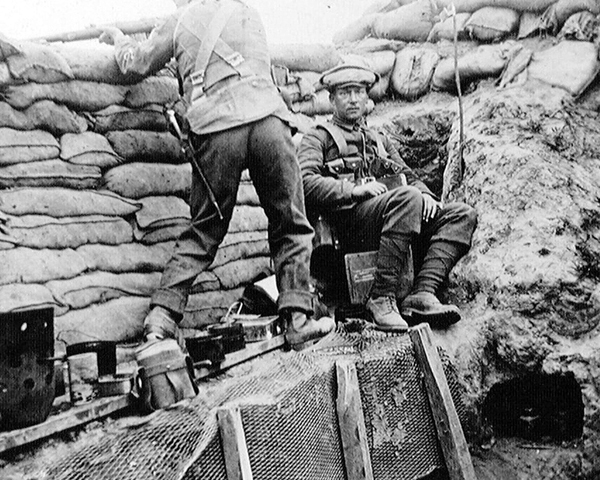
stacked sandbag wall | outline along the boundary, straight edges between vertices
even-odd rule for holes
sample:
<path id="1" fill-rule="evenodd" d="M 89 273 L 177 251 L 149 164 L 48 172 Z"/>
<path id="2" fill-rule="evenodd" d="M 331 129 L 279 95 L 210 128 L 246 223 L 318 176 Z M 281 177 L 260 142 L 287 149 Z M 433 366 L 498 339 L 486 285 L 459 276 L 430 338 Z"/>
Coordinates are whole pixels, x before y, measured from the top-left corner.
<path id="1" fill-rule="evenodd" d="M 113 340 L 122 344 L 139 341 L 152 293 L 157 287 L 177 237 L 189 225 L 190 211 L 187 200 L 191 184 L 191 166 L 184 157 L 178 139 L 169 131 L 167 108 L 182 113 L 177 80 L 166 70 L 142 81 L 122 76 L 114 62 L 111 49 L 77 49 L 70 46 L 49 46 L 15 42 L 0 36 L 0 211 L 8 216 L 8 234 L 0 234 L 0 312 L 10 312 L 41 306 L 54 306 L 57 349 L 80 341 Z M 195 283 L 184 319 L 184 327 L 197 328 L 219 320 L 240 296 L 245 285 L 270 265 L 266 219 L 250 179 L 245 171 L 230 229 L 211 267 Z"/>
<path id="2" fill-rule="evenodd" d="M 530 72 L 529 65 L 539 60 L 545 63 L 548 53 L 534 53 L 523 40 L 529 37 L 539 37 L 538 49 L 561 54 L 553 59 L 560 66 L 564 59 L 562 52 L 567 50 L 581 60 L 569 77 L 579 77 L 564 79 L 561 73 L 550 72 L 549 83 L 565 88 L 577 97 L 594 78 L 598 67 L 597 59 L 589 55 L 590 45 L 570 45 L 559 51 L 550 50 L 556 42 L 571 42 L 594 43 L 596 35 L 600 5 L 596 0 L 537 0 L 530 2 L 515 0 L 464 0 L 452 2 L 445 0 L 374 0 L 356 20 L 333 34 L 333 45 L 291 45 L 274 50 L 273 62 L 287 67 L 291 72 L 285 86 L 290 92 L 293 110 L 310 116 L 329 114 L 333 111 L 327 94 L 317 82 L 324 69 L 346 62 L 357 62 L 376 70 L 381 76 L 381 80 L 370 93 L 372 100 L 396 99 L 414 101 L 433 90 L 457 94 L 459 81 L 462 92 L 483 79 L 496 79 L 501 88 L 525 82 L 529 75 L 538 79 L 538 68 Z M 548 36 L 557 36 L 544 44 L 541 40 Z M 456 36 L 456 50 L 453 43 Z"/>

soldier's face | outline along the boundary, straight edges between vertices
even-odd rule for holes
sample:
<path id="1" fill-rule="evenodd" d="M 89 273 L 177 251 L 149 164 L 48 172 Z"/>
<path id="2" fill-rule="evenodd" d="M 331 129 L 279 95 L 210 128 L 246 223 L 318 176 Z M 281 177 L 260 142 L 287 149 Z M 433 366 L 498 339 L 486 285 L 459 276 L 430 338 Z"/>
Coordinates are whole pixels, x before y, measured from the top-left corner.
<path id="1" fill-rule="evenodd" d="M 366 86 L 350 85 L 349 86 L 339 87 L 330 95 L 330 99 L 339 118 L 346 121 L 351 122 L 357 121 L 365 115 L 367 111 L 368 96 Z"/>

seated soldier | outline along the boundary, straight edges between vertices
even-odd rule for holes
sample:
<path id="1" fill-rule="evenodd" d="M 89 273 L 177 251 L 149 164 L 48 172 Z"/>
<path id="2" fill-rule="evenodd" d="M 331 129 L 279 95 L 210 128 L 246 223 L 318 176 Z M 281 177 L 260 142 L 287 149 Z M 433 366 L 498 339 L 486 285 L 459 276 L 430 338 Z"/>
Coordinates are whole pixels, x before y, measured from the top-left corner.
<path id="1" fill-rule="evenodd" d="M 302 172 L 307 211 L 325 216 L 335 231 L 342 235 L 341 243 L 347 252 L 377 250 L 375 280 L 365 306 L 368 315 L 378 329 L 389 331 L 406 331 L 409 323 L 429 322 L 433 327 L 447 326 L 461 320 L 458 306 L 442 304 L 436 296 L 455 264 L 469 250 L 477 219 L 475 209 L 463 203 L 442 204 L 437 198 L 404 162 L 388 138 L 369 127 L 365 118 L 369 90 L 379 78 L 375 72 L 357 65 L 341 65 L 324 73 L 319 81 L 329 90 L 335 113 L 330 121 L 315 127 L 304 135 L 298 149 L 298 156 Z"/>

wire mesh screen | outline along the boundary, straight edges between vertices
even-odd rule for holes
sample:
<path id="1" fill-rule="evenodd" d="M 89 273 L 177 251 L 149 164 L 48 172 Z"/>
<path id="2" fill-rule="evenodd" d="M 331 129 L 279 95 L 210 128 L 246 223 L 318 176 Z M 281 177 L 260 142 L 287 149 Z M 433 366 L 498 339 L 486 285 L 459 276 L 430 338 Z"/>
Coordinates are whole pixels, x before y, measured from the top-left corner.
<path id="1" fill-rule="evenodd" d="M 49 464 L 39 477 L 59 480 L 106 479 L 133 480 L 142 479 L 227 480 L 216 417 L 217 408 L 233 404 L 240 409 L 253 476 L 257 480 L 298 480 L 345 479 L 343 452 L 337 424 L 335 362 L 340 359 L 351 359 L 356 365 L 375 480 L 418 479 L 444 465 L 422 377 L 408 336 L 384 334 L 368 328 L 361 332 L 351 332 L 342 328 L 317 350 L 305 353 L 275 351 L 231 369 L 215 379 L 201 383 L 200 393 L 197 397 L 143 418 L 131 428 L 106 437 L 92 445 L 75 446 L 70 454 Z M 443 362 L 461 421 L 464 416 L 456 374 L 446 358 Z"/>

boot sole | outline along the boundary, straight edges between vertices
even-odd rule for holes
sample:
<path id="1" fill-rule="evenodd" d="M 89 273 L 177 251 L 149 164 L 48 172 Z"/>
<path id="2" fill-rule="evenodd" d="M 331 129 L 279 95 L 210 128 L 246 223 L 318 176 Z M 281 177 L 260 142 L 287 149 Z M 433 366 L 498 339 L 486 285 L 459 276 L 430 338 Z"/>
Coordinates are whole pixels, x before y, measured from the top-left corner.
<path id="1" fill-rule="evenodd" d="M 367 310 L 366 315 L 370 321 L 375 327 L 377 329 L 386 332 L 390 332 L 403 333 L 409 331 L 409 325 L 389 326 L 382 326 L 376 323 L 375 319 L 371 312 Z"/>
<path id="2" fill-rule="evenodd" d="M 402 316 L 407 319 L 413 324 L 428 323 L 433 328 L 446 328 L 461 321 L 461 314 L 455 311 L 428 313 L 420 311 L 408 309 L 401 312 Z"/>

